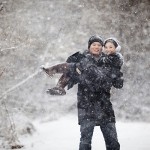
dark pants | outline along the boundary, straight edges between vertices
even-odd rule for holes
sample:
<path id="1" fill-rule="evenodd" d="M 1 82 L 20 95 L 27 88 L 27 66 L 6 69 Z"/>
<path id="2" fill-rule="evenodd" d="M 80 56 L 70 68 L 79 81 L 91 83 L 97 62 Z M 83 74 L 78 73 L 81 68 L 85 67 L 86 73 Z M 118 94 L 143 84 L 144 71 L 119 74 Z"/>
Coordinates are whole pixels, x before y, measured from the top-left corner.
<path id="1" fill-rule="evenodd" d="M 120 145 L 117 138 L 117 134 L 116 130 L 115 123 L 108 123 L 106 124 L 101 124 L 100 127 L 101 130 L 105 141 L 106 146 L 106 150 L 120 150 Z M 91 143 L 94 129 L 95 125 L 94 121 L 84 120 L 86 121 L 83 121 L 80 127 L 81 136 L 80 141 L 79 150 L 91 150 Z"/>

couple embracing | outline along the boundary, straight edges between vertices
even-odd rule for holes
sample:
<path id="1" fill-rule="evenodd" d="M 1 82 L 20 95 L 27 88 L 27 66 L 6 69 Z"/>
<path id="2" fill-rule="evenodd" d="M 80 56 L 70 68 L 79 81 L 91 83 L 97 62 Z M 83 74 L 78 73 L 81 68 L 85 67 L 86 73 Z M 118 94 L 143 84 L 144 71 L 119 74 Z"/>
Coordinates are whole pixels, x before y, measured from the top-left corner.
<path id="1" fill-rule="evenodd" d="M 88 49 L 82 53 L 78 52 L 68 57 L 67 62 L 60 64 L 47 68 L 42 68 L 48 75 L 52 76 L 57 73 L 63 73 L 59 80 L 55 88 L 48 89 L 47 93 L 53 95 L 66 95 L 65 87 L 72 88 L 76 84 L 78 84 L 77 98 L 78 118 L 78 122 L 80 126 L 80 131 L 81 135 L 80 139 L 79 150 L 91 150 L 91 144 L 94 128 L 95 126 L 99 126 L 102 132 L 105 142 L 106 146 L 106 150 L 120 150 L 120 145 L 118 141 L 117 133 L 115 123 L 116 123 L 114 111 L 110 99 L 110 95 L 111 97 L 110 91 L 112 87 L 119 88 L 123 88 L 123 73 L 121 72 L 121 68 L 123 64 L 123 57 L 119 51 L 120 50 L 120 46 L 118 42 L 115 38 L 109 38 L 104 41 L 100 36 L 96 35 L 91 36 L 88 42 Z"/>

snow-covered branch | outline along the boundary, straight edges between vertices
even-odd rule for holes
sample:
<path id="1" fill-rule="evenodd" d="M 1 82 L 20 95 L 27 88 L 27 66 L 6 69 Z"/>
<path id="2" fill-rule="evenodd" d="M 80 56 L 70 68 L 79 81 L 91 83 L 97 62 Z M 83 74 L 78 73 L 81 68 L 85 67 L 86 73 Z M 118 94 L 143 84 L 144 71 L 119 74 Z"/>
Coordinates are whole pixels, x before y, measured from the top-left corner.
<path id="1" fill-rule="evenodd" d="M 18 48 L 16 47 L 12 47 L 8 48 L 2 49 L 0 51 L 2 52 L 6 50 L 10 50 Z"/>
<path id="2" fill-rule="evenodd" d="M 9 89 L 3 93 L 0 97 L 0 100 L 2 98 L 12 91 L 19 87 L 25 83 L 29 80 L 33 78 L 35 76 L 40 72 L 42 71 L 40 70 L 35 71 L 33 74 L 32 74 L 20 82 Z"/>

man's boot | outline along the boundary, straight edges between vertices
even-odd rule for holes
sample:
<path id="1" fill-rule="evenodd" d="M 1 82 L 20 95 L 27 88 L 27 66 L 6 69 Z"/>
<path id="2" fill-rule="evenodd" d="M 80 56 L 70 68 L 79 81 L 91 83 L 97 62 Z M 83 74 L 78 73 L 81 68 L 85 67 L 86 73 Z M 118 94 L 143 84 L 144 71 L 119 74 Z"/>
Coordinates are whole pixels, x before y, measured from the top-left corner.
<path id="1" fill-rule="evenodd" d="M 81 144 L 80 142 L 79 150 L 91 150 L 91 145 L 87 144 Z"/>

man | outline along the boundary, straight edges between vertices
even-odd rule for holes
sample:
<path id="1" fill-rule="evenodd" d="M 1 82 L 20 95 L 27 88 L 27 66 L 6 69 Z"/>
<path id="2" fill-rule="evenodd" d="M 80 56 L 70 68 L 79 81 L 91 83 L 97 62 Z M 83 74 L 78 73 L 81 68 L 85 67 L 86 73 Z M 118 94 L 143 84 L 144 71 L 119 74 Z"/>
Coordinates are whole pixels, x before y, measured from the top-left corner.
<path id="1" fill-rule="evenodd" d="M 74 75 L 74 70 L 73 75 L 69 72 L 71 74 L 63 75 L 69 77 L 67 80 L 67 84 L 71 87 L 78 82 L 78 90 L 77 95 L 78 103 L 77 101 L 78 113 L 78 120 L 80 127 L 81 136 L 80 141 L 79 150 L 91 150 L 91 142 L 93 134 L 94 128 L 95 126 L 99 126 L 103 134 L 106 145 L 107 150 L 120 150 L 120 145 L 117 138 L 117 134 L 115 124 L 115 118 L 114 111 L 112 107 L 112 103 L 110 101 L 110 90 L 113 85 L 117 88 L 121 88 L 123 85 L 123 80 L 119 76 L 112 78 L 107 74 L 109 73 L 106 69 L 107 75 L 103 71 L 106 67 L 102 60 L 106 56 L 102 53 L 103 41 L 100 36 L 92 36 L 88 42 L 88 50 L 82 54 L 81 53 L 77 53 L 69 57 L 67 60 L 68 63 L 72 63 L 76 62 L 75 70 L 79 76 L 78 80 L 78 75 Z M 57 70 L 61 71 L 67 67 L 65 63 L 61 69 L 57 65 Z M 48 73 L 52 70 L 48 68 L 43 70 Z M 100 71 L 96 69 L 100 66 Z M 59 82 L 62 84 L 63 82 Z M 66 80 L 65 83 L 66 86 Z M 81 78 L 80 76 L 81 73 Z M 116 83 L 117 80 L 117 85 Z"/>

